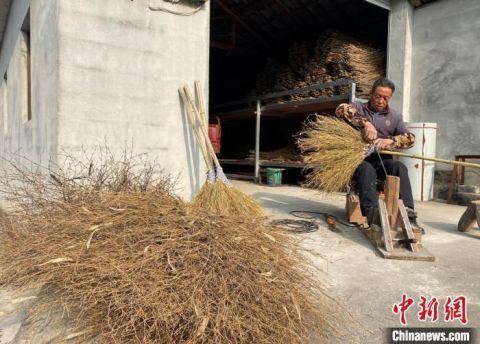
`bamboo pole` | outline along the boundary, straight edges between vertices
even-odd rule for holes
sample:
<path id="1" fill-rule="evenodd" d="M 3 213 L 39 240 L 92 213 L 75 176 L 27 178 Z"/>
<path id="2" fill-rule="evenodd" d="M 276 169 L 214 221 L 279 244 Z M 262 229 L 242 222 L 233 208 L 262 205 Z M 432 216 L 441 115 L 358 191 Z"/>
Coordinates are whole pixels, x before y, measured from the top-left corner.
<path id="1" fill-rule="evenodd" d="M 194 84 L 195 84 L 195 88 L 198 104 L 198 109 L 200 113 L 201 117 L 202 120 L 201 125 L 208 130 L 208 126 L 209 120 L 208 115 L 206 112 L 206 107 L 205 105 L 203 89 L 199 80 L 196 80 Z M 209 151 L 207 151 L 207 158 L 212 162 L 212 158 Z M 211 139 L 207 138 L 205 140 L 205 146 L 206 148 L 208 144 L 206 141 Z"/>
<path id="2" fill-rule="evenodd" d="M 196 117 L 193 110 L 190 102 L 183 88 L 179 88 L 179 92 L 184 103 L 186 109 L 187 117 L 193 130 L 196 139 L 206 163 L 208 171 L 212 168 L 212 163 L 202 136 L 201 132 L 197 126 L 195 122 L 196 122 Z"/>
<path id="3" fill-rule="evenodd" d="M 187 100 L 190 104 L 190 106 L 193 110 L 193 113 L 196 118 L 200 123 L 200 132 L 203 136 L 204 139 L 206 143 L 207 149 L 213 159 L 214 163 L 216 167 L 221 167 L 220 163 L 217 157 L 211 142 L 208 137 L 208 129 L 204 127 L 204 122 L 201 118 L 201 116 L 198 111 L 193 101 L 192 93 L 190 91 L 189 87 L 185 85 L 183 88 Z"/>
<path id="4" fill-rule="evenodd" d="M 378 153 L 389 155 L 406 157 L 423 160 L 433 161 L 441 163 L 464 166 L 469 167 L 480 168 L 480 164 L 470 163 L 452 160 L 442 159 L 440 158 L 430 157 L 419 155 L 404 153 L 395 151 L 391 151 L 383 150 Z"/>

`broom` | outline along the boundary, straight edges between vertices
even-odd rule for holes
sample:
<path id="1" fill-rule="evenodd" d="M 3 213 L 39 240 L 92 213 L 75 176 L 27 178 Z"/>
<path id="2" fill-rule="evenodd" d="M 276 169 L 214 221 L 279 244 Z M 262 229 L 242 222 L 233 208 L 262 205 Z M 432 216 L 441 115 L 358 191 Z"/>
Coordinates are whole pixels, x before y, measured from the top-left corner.
<path id="1" fill-rule="evenodd" d="M 304 128 L 298 135 L 297 140 L 297 144 L 301 151 L 307 166 L 306 168 L 311 168 L 312 172 L 307 175 L 306 181 L 306 185 L 310 187 L 319 189 L 329 193 L 343 191 L 350 181 L 355 170 L 365 157 L 365 150 L 366 144 L 356 130 L 344 122 L 340 121 L 335 118 L 316 115 L 313 119 L 306 123 Z"/>
<path id="2" fill-rule="evenodd" d="M 359 132 L 345 122 L 336 118 L 316 115 L 313 120 L 307 123 L 304 128 L 299 134 L 297 139 L 297 143 L 303 155 L 308 168 L 314 169 L 307 177 L 307 186 L 320 189 L 326 192 L 343 192 L 349 184 L 356 169 L 367 156 L 375 151 L 375 147 L 370 143 L 365 142 Z M 385 150 L 382 150 L 377 153 L 389 155 L 399 156 L 450 164 L 471 167 L 480 168 L 480 164 L 469 163 L 411 154 L 401 152 Z"/>
<path id="3" fill-rule="evenodd" d="M 212 160 L 202 138 L 202 136 L 195 122 L 195 118 L 193 114 L 193 110 L 190 103 L 187 98 L 184 89 L 179 87 L 179 93 L 181 97 L 184 104 L 188 120 L 193 130 L 194 135 L 197 141 L 206 164 L 207 170 L 207 182 L 202 186 L 202 190 L 207 189 L 215 182 L 215 171 L 213 167 Z"/>
<path id="4" fill-rule="evenodd" d="M 215 169 L 212 162 L 212 157 L 207 147 L 207 140 L 203 140 L 203 136 L 196 126 L 195 120 L 194 111 L 186 94 L 185 89 L 182 89 L 185 96 L 184 102 L 189 108 L 188 117 L 189 115 L 191 125 L 197 133 L 196 137 L 199 144 L 202 148 L 208 171 L 207 172 L 207 180 L 195 197 L 193 204 L 201 207 L 205 207 L 204 199 L 209 199 L 211 196 L 213 186 L 216 180 L 216 176 Z M 199 122 L 208 127 L 208 119 L 206 112 L 201 85 L 199 81 L 195 81 L 195 89 L 198 102 L 198 106 L 200 113 L 200 117 L 203 121 Z"/>
<path id="5" fill-rule="evenodd" d="M 215 213 L 223 215 L 246 215 L 259 216 L 263 214 L 260 204 L 251 197 L 234 187 L 230 182 L 225 175 L 208 137 L 208 132 L 204 121 L 199 114 L 188 86 L 184 86 L 180 91 L 181 96 L 185 103 L 190 123 L 195 132 L 201 135 L 196 135 L 198 143 L 201 147 L 205 142 L 206 150 L 213 160 L 215 168 L 215 181 L 211 186 L 207 186 L 200 191 L 195 198 L 194 203 L 198 206 L 209 210 Z M 196 120 L 201 124 L 198 128 L 196 125 Z M 199 104 L 203 104 L 202 100 Z"/>

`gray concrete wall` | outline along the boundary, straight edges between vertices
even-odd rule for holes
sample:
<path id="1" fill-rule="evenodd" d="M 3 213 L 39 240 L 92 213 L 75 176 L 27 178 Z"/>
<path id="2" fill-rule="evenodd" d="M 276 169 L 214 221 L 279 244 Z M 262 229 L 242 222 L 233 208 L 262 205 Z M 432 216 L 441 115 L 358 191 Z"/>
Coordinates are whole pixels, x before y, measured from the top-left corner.
<path id="1" fill-rule="evenodd" d="M 18 36 L 26 14 L 27 14 L 31 1 L 32 0 L 12 0 L 8 14 L 6 27 L 4 35 L 0 52 L 0 75 L 3 76 L 7 70 L 10 60 L 14 52 L 15 47 L 17 43 Z"/>
<path id="2" fill-rule="evenodd" d="M 127 146 L 133 146 L 134 153 L 146 153 L 170 173 L 180 177 L 178 186 L 180 195 L 189 199 L 205 180 L 203 162 L 185 119 L 178 93 L 178 87 L 186 82 L 192 86 L 195 79 L 202 80 L 204 87 L 208 86 L 209 30 L 209 2 L 201 11 L 191 16 L 180 16 L 163 12 L 151 11 L 147 5 L 164 6 L 181 11 L 191 11 L 192 7 L 170 4 L 164 1 L 144 0 L 127 1 L 111 0 L 84 0 L 80 1 L 58 0 L 59 18 L 59 83 L 58 102 L 59 148 L 72 152 L 93 149 L 106 144 L 114 151 L 121 151 Z"/>
<path id="3" fill-rule="evenodd" d="M 415 10 L 414 16 L 412 72 L 410 104 L 411 120 L 422 122 L 438 122 L 437 151 L 437 156 L 444 158 L 452 158 L 456 154 L 480 154 L 480 65 L 479 61 L 480 53 L 480 0 L 440 0 Z M 444 169 L 451 169 L 448 165 L 437 164 L 437 168 Z"/>
<path id="4" fill-rule="evenodd" d="M 389 35 L 387 61 L 387 77 L 395 83 L 396 89 L 394 96 L 391 101 L 391 106 L 402 113 L 405 121 L 410 121 L 410 101 L 411 79 L 412 49 L 413 15 L 414 11 L 412 6 L 408 0 L 392 0 L 389 18 Z"/>
<path id="5" fill-rule="evenodd" d="M 0 57 L 0 68 L 5 68 L 3 75 L 7 72 L 7 82 L 2 83 L 0 112 L 2 117 L 0 135 L 0 156 L 10 159 L 13 154 L 26 157 L 33 161 L 47 166 L 50 159 L 55 157 L 56 148 L 57 78 L 58 54 L 56 24 L 56 0 L 36 0 L 32 3 L 30 17 L 31 93 L 31 120 L 28 121 L 28 111 L 27 44 L 25 38 L 21 31 L 21 27 L 29 7 L 29 1 L 14 0 L 12 6 Z"/>

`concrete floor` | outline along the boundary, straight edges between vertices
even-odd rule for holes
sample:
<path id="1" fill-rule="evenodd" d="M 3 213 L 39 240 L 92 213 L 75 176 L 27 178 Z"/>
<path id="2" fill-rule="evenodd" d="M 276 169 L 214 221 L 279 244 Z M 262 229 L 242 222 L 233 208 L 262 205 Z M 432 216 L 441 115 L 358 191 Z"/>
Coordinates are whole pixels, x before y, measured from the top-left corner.
<path id="1" fill-rule="evenodd" d="M 344 339 L 344 342 L 361 343 L 383 343 L 383 329 L 387 327 L 400 327 L 399 316 L 392 313 L 393 304 L 400 302 L 403 293 L 414 299 L 415 303 L 407 313 L 408 326 L 425 327 L 461 327 L 459 320 L 447 323 L 443 320 L 443 306 L 447 297 L 466 296 L 468 301 L 468 327 L 480 327 L 480 235 L 477 225 L 471 232 L 463 233 L 456 231 L 457 224 L 466 207 L 433 202 L 419 202 L 415 205 L 419 215 L 418 223 L 425 227 L 427 233 L 423 238 L 424 245 L 436 258 L 435 262 L 389 260 L 381 258 L 365 236 L 358 229 L 338 224 L 339 232 L 335 233 L 327 229 L 322 216 L 318 217 L 319 231 L 300 235 L 303 246 L 309 251 L 315 265 L 320 268 L 320 277 L 327 289 L 363 325 L 358 328 L 359 333 Z M 295 210 L 328 212 L 345 220 L 345 195 L 323 196 L 314 190 L 291 186 L 271 187 L 245 182 L 235 181 L 236 186 L 259 200 L 269 214 L 275 218 L 293 218 L 288 212 Z M 436 323 L 419 321 L 417 316 L 420 295 L 430 298 L 435 297 L 439 300 L 439 319 Z"/>
<path id="2" fill-rule="evenodd" d="M 407 314 L 408 325 L 421 327 L 460 326 L 458 320 L 448 324 L 443 321 L 443 305 L 447 296 L 456 297 L 462 294 L 468 298 L 468 327 L 480 326 L 480 241 L 480 232 L 477 227 L 468 233 L 459 233 L 455 227 L 465 207 L 432 202 L 417 203 L 419 222 L 425 226 L 427 234 L 424 238 L 424 245 L 436 258 L 436 262 L 403 261 L 382 259 L 359 229 L 338 225 L 339 232 L 332 232 L 326 227 L 322 217 L 318 217 L 319 230 L 313 233 L 297 234 L 306 250 L 306 254 L 311 258 L 328 293 L 335 301 L 342 336 L 331 336 L 315 342 L 340 343 L 383 343 L 383 328 L 400 326 L 399 316 L 392 313 L 393 304 L 400 302 L 403 292 L 414 299 L 415 303 Z M 237 187 L 259 200 L 271 217 L 276 219 L 293 218 L 288 212 L 295 210 L 328 212 L 345 220 L 344 202 L 346 196 L 340 195 L 325 197 L 312 190 L 288 186 L 274 187 L 262 186 L 246 182 L 233 181 Z M 37 327 L 21 326 L 26 310 L 31 306 L 33 293 L 23 293 L 0 291 L 0 344 L 11 342 L 16 335 L 16 343 L 46 342 L 39 338 L 55 337 L 44 332 L 52 332 L 54 326 L 49 326 L 44 323 Z M 417 316 L 420 295 L 439 298 L 440 304 L 439 313 L 440 319 L 435 323 L 418 321 Z M 30 341 L 34 337 L 41 341 Z"/>

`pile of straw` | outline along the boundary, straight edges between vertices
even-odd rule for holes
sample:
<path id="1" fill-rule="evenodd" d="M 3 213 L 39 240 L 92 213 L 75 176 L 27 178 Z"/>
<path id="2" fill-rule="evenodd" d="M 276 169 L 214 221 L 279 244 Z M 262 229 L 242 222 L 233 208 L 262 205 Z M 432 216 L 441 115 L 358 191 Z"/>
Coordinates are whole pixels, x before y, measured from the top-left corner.
<path id="1" fill-rule="evenodd" d="M 294 43 L 289 47 L 286 59 L 287 63 L 282 64 L 271 60 L 266 64 L 265 70 L 258 74 L 256 89 L 249 94 L 262 94 L 299 88 L 321 83 L 325 83 L 341 79 L 352 79 L 357 85 L 357 97 L 368 97 L 372 85 L 375 80 L 385 74 L 385 52 L 356 39 L 336 32 L 329 31 L 320 35 L 314 43 L 303 41 Z M 345 94 L 349 90 L 337 87 L 318 90 L 308 93 L 298 94 L 274 100 L 278 102 L 324 96 L 332 96 L 336 94 Z"/>
<path id="2" fill-rule="evenodd" d="M 73 331 L 84 333 L 76 339 L 80 342 L 95 338 L 103 342 L 175 343 L 303 343 L 322 330 L 324 322 L 318 283 L 309 271 L 308 262 L 300 253 L 298 244 L 293 238 L 270 226 L 258 217 L 222 217 L 185 203 L 173 195 L 171 179 L 154 173 L 154 167 L 127 159 L 119 162 L 112 159 L 99 165 L 94 162 L 79 165 L 75 160 L 65 166 L 76 166 L 65 170 L 53 169 L 41 174 L 31 170 L 16 169 L 3 177 L 2 192 L 18 207 L 10 213 L 8 225 L 0 228 L 0 280 L 4 287 L 44 287 L 38 308 L 44 309 L 62 305 Z"/>
<path id="3" fill-rule="evenodd" d="M 309 187 L 316 188 L 325 192 L 343 192 L 349 184 L 356 169 L 365 157 L 366 144 L 358 131 L 345 122 L 336 118 L 316 115 L 307 122 L 303 130 L 298 134 L 297 143 L 304 157 L 304 161 L 313 171 L 307 175 L 306 183 Z"/>

